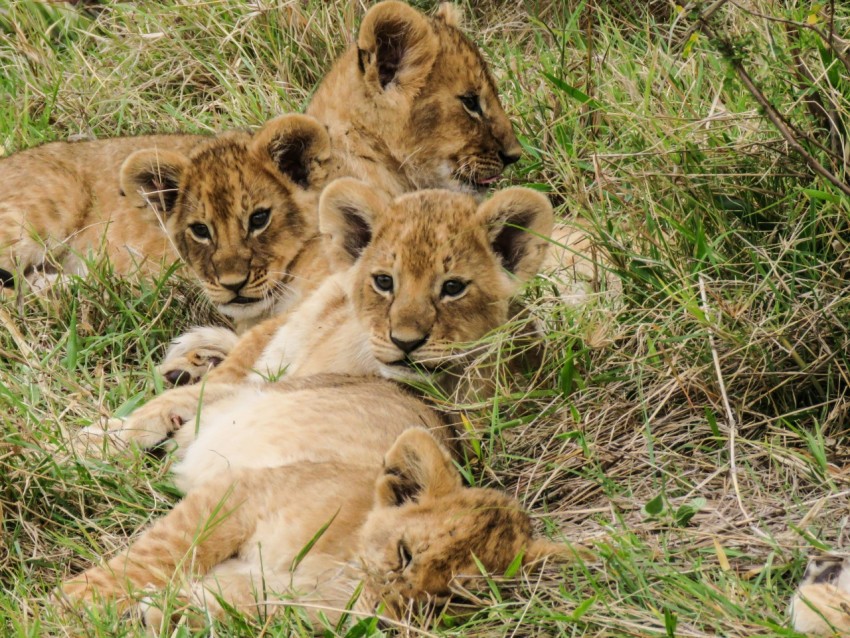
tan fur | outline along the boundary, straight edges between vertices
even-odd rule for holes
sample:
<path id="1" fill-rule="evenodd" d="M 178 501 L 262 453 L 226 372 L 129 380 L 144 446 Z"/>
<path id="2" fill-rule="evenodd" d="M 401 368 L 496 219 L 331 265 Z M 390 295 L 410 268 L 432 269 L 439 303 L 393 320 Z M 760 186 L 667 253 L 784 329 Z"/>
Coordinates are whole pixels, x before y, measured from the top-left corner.
<path id="1" fill-rule="evenodd" d="M 850 560 L 833 557 L 825 557 L 812 560 L 809 564 L 803 579 L 789 604 L 789 614 L 794 630 L 811 635 L 840 636 L 850 636 Z"/>
<path id="2" fill-rule="evenodd" d="M 30 275 L 36 267 L 61 268 L 67 272 L 81 274 L 85 266 L 74 252 L 86 255 L 90 252 L 98 252 L 102 242 L 116 269 L 126 273 L 146 262 L 177 259 L 160 221 L 152 209 L 133 207 L 122 194 L 119 179 L 120 168 L 129 154 L 143 148 L 168 149 L 187 154 L 200 144 L 208 143 L 208 137 L 173 135 L 48 144 L 0 159 L 0 184 L 4 185 L 0 203 L 0 269 Z M 50 250 L 54 255 L 55 263 L 44 263 Z"/>
<path id="3" fill-rule="evenodd" d="M 86 255 L 103 247 L 117 270 L 125 273 L 142 264 L 153 270 L 182 256 L 220 311 L 238 321 L 250 320 L 276 304 L 284 307 L 298 298 L 310 274 L 316 284 L 322 279 L 324 262 L 316 249 L 316 223 L 317 187 L 325 183 L 329 141 L 323 127 L 305 115 L 286 115 L 272 120 L 253 135 L 235 131 L 212 138 L 186 136 L 125 138 L 92 142 L 50 144 L 0 161 L 0 180 L 8 190 L 0 203 L 0 267 L 28 275 L 46 260 L 45 248 L 52 248 L 65 271 L 80 271 L 78 254 Z M 260 227 L 251 228 L 252 215 L 269 210 L 268 221 Z M 37 190 L 27 186 L 35 173 L 41 176 Z M 193 228 L 203 228 L 209 237 L 198 237 Z"/>
<path id="4" fill-rule="evenodd" d="M 591 297 L 606 294 L 613 299 L 622 292 L 621 282 L 612 271 L 612 264 L 609 256 L 593 237 L 589 229 L 581 220 L 577 219 L 567 223 L 555 223 L 551 237 L 551 244 L 540 272 L 559 290 L 559 302 L 575 305 L 586 303 Z"/>
<path id="5" fill-rule="evenodd" d="M 139 590 L 160 589 L 172 582 L 182 587 L 182 598 L 218 616 L 222 611 L 215 596 L 248 613 L 274 614 L 282 597 L 296 604 L 306 602 L 314 620 L 319 609 L 334 623 L 362 581 L 365 585 L 355 611 L 372 614 L 382 605 L 389 616 L 400 617 L 408 603 L 444 603 L 456 588 L 470 585 L 480 574 L 475 558 L 489 571 L 500 575 L 519 554 L 529 563 L 553 551 L 571 559 L 566 546 L 533 539 L 530 520 L 516 501 L 494 490 L 463 488 L 457 471 L 433 434 L 408 424 L 438 426 L 426 408 L 384 381 L 347 381 L 338 386 L 330 379 L 324 393 L 270 386 L 264 390 L 231 385 L 232 393 L 201 414 L 198 438 L 185 452 L 177 470 L 179 480 L 212 461 L 219 471 L 202 473 L 183 483 L 188 495 L 174 510 L 141 535 L 126 552 L 66 582 L 62 592 L 72 600 L 115 599 L 125 607 Z M 326 524 L 327 529 L 300 563 L 295 557 Z M 157 632 L 163 616 L 148 605 L 145 617 Z M 248 399 L 255 405 L 250 415 L 231 404 Z M 376 391 L 390 399 L 384 406 L 368 400 Z M 234 425 L 244 434 L 236 440 L 229 434 Z M 344 402 L 361 406 L 353 412 Z"/>
<path id="6" fill-rule="evenodd" d="M 509 298 L 543 260 L 546 241 L 511 227 L 513 223 L 546 232 L 553 215 L 545 196 L 523 189 L 507 189 L 479 206 L 470 196 L 444 191 L 420 191 L 391 200 L 354 179 L 341 179 L 327 187 L 320 205 L 320 222 L 345 269 L 325 282 L 276 333 L 255 367 L 286 374 L 286 380 L 273 384 L 208 382 L 171 390 L 138 410 L 109 435 L 148 447 L 168 438 L 180 460 L 174 471 L 176 485 L 188 495 L 175 511 L 142 536 L 127 552 L 65 585 L 64 591 L 71 597 L 119 596 L 146 586 L 163 587 L 177 571 L 198 579 L 183 592 L 187 599 L 218 610 L 205 591 L 215 591 L 237 606 L 249 609 L 260 586 L 327 608 L 329 617 L 344 607 L 359 581 L 366 583 L 358 608 L 371 613 L 382 602 L 391 615 L 400 615 L 407 602 L 443 602 L 478 571 L 473 555 L 488 569 L 500 574 L 521 553 L 529 563 L 545 555 L 570 553 L 564 546 L 533 540 L 530 522 L 515 501 L 493 490 L 465 489 L 446 449 L 449 433 L 433 409 L 391 382 L 367 377 L 321 375 L 325 371 L 405 377 L 415 374 L 409 367 L 396 365 L 405 353 L 391 339 L 412 340 L 427 332 L 427 340 L 406 355 L 423 368 L 455 362 L 464 353 L 458 342 L 475 341 L 507 319 Z M 294 558 L 321 527 L 334 520 L 305 560 L 291 573 Z M 466 291 L 448 298 L 441 292 L 446 281 L 463 278 Z M 390 293 L 376 289 L 375 274 L 391 273 L 396 285 Z"/>
<path id="7" fill-rule="evenodd" d="M 330 178 L 352 176 L 365 181 L 393 196 L 423 188 L 444 188 L 482 195 L 488 184 L 521 155 L 521 149 L 499 101 L 495 83 L 478 49 L 460 30 L 460 11 L 448 2 L 441 5 L 434 17 L 428 17 L 402 2 L 388 1 L 376 4 L 366 13 L 360 27 L 357 43 L 339 59 L 318 88 L 306 112 L 326 125 L 331 141 Z M 169 351 L 158 370 L 168 379 L 185 383 L 197 381 L 209 367 L 208 359 L 221 360 L 230 352 L 201 329 L 184 334 L 178 347 Z M 471 112 L 460 98 L 476 96 L 482 113 Z M 259 335 L 271 329 L 260 329 L 251 339 L 261 342 Z"/>

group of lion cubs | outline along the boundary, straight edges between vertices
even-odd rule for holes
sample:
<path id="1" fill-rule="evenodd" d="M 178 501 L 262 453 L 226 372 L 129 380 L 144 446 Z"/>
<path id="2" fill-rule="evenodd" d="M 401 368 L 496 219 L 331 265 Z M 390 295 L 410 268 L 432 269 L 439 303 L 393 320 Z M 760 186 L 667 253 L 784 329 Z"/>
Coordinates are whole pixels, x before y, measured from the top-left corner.
<path id="1" fill-rule="evenodd" d="M 112 599 L 122 608 L 136 605 L 154 632 L 184 613 L 192 625 L 229 607 L 264 616 L 295 603 L 320 625 L 348 613 L 400 617 L 411 603 L 446 604 L 484 569 L 500 574 L 519 558 L 526 564 L 556 554 L 569 559 L 574 549 L 534 537 L 530 520 L 515 500 L 495 490 L 466 488 L 452 462 L 453 431 L 425 401 L 390 381 L 427 375 L 436 380 L 464 363 L 464 347 L 508 320 L 511 297 L 540 268 L 553 226 L 553 212 L 546 197 L 521 187 L 503 190 L 481 204 L 477 198 L 521 153 L 481 53 L 460 32 L 455 8 L 445 4 L 430 18 L 403 3 L 387 0 L 366 12 L 356 42 L 325 77 L 304 115 L 280 115 L 255 133 L 231 132 L 217 136 L 165 135 L 45 145 L 0 161 L 0 279 L 5 287 L 45 285 L 55 271 L 82 273 L 85 254 L 102 247 L 118 272 L 154 271 L 178 256 L 190 267 L 217 308 L 232 319 L 237 331 L 201 327 L 176 340 L 161 369 L 175 387 L 122 420 L 87 429 L 87 437 L 148 447 L 168 442 L 179 460 L 173 472 L 184 499 L 118 556 L 67 581 L 61 589 L 66 600 Z M 170 587 L 185 606 L 167 608 L 142 593 Z M 795 622 L 810 623 L 811 608 L 797 600 Z M 814 578 L 805 598 L 817 601 L 825 582 Z"/>

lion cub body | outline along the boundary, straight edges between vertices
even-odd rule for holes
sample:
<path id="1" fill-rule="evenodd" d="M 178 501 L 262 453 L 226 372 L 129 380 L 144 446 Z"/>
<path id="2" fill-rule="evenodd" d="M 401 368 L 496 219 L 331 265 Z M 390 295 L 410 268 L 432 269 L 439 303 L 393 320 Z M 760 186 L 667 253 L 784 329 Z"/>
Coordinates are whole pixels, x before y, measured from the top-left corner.
<path id="1" fill-rule="evenodd" d="M 397 378 L 431 376 L 463 360 L 464 347 L 508 319 L 508 300 L 541 263 L 552 222 L 552 208 L 542 195 L 523 189 L 508 189 L 480 206 L 470 196 L 442 191 L 423 191 L 392 199 L 355 180 L 341 179 L 328 186 L 320 203 L 320 222 L 341 270 L 290 316 L 292 332 L 283 327 L 259 357 L 258 372 L 284 373 L 287 379 L 276 383 L 215 381 L 169 391 L 133 413 L 110 434 L 149 447 L 168 438 L 176 450 L 175 480 L 187 498 L 121 555 L 69 582 L 64 589 L 70 596 L 123 596 L 130 590 L 151 585 L 161 588 L 191 551 L 196 580 L 184 595 L 217 611 L 212 591 L 238 607 L 264 605 L 274 591 L 326 607 L 329 615 L 345 607 L 358 582 L 365 583 L 359 605 L 371 614 L 381 602 L 394 614 L 409 600 L 447 600 L 452 586 L 479 572 L 475 561 L 494 571 L 504 570 L 521 551 L 530 559 L 552 550 L 546 542 L 532 540 L 530 521 L 515 501 L 496 491 L 465 489 L 447 451 L 450 433 L 428 405 L 393 383 L 368 374 Z M 327 523 L 330 527 L 303 561 L 294 558 Z M 198 532 L 210 518 L 209 533 Z"/>
<path id="2" fill-rule="evenodd" d="M 164 229 L 164 220 L 159 220 L 153 210 L 139 210 L 123 196 L 119 179 L 121 166 L 130 154 L 143 148 L 171 149 L 186 153 L 210 138 L 191 135 L 154 135 L 91 141 L 49 143 L 0 160 L 0 178 L 4 191 L 0 203 L 0 267 L 11 275 L 15 269 L 29 276 L 35 268 L 60 269 L 72 274 L 83 274 L 85 269 L 82 257 L 104 248 L 116 270 L 126 273 L 144 265 L 178 259 Z M 52 255 L 54 262 L 47 261 L 48 254 Z"/>

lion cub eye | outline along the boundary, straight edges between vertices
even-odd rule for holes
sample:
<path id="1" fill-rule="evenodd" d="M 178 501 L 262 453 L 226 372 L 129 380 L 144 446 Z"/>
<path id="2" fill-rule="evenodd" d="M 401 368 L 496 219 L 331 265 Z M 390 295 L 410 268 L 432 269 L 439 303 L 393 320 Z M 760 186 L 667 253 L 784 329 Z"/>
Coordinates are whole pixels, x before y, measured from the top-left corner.
<path id="1" fill-rule="evenodd" d="M 464 108 L 473 115 L 481 115 L 483 114 L 478 94 L 466 94 L 468 95 L 458 96 Z"/>
<path id="2" fill-rule="evenodd" d="M 254 231 L 264 228 L 269 222 L 271 211 L 267 208 L 258 208 L 249 216 L 249 230 Z"/>
<path id="3" fill-rule="evenodd" d="M 467 283 L 456 279 L 451 279 L 444 282 L 441 291 L 441 296 L 448 297 L 455 297 L 464 292 L 468 285 Z"/>
<path id="4" fill-rule="evenodd" d="M 373 276 L 373 283 L 375 288 L 380 292 L 392 292 L 394 283 L 392 277 L 388 275 L 384 274 L 378 274 Z"/>
<path id="5" fill-rule="evenodd" d="M 409 567 L 413 560 L 413 555 L 405 541 L 403 540 L 399 540 L 397 548 L 400 561 L 398 571 L 403 571 Z"/>
<path id="6" fill-rule="evenodd" d="M 210 231 L 207 225 L 202 223 L 195 223 L 190 225 L 190 229 L 193 235 L 198 239 L 203 240 L 210 239 L 211 235 Z"/>

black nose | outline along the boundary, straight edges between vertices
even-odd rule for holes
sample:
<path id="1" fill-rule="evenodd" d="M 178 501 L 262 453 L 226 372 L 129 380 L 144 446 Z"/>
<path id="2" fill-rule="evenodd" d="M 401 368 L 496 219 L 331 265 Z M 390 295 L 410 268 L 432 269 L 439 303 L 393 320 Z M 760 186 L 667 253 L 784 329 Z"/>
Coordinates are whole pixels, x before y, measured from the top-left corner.
<path id="1" fill-rule="evenodd" d="M 424 337 L 417 340 L 406 341 L 398 339 L 392 336 L 390 337 L 392 342 L 401 350 L 406 354 L 413 352 L 427 341 L 428 337 L 427 335 Z"/>
<path id="2" fill-rule="evenodd" d="M 521 154 L 510 154 L 499 151 L 499 156 L 505 167 L 517 162 L 521 158 Z"/>
<path id="3" fill-rule="evenodd" d="M 240 281 L 236 283 L 228 283 L 220 282 L 223 287 L 233 292 L 238 293 L 241 288 L 247 283 L 247 278 L 245 278 Z"/>

